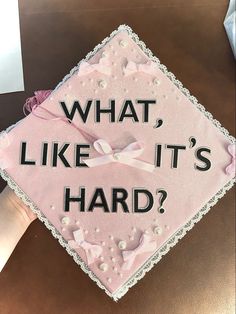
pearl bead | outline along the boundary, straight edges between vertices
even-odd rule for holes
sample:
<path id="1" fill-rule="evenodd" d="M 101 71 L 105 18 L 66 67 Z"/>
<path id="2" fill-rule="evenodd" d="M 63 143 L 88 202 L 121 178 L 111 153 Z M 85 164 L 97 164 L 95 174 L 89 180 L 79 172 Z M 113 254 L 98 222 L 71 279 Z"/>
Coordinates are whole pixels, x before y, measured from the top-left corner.
<path id="1" fill-rule="evenodd" d="M 103 88 L 103 89 L 107 87 L 107 82 L 104 80 L 100 80 L 98 83 L 99 87 Z"/>
<path id="2" fill-rule="evenodd" d="M 102 57 L 107 57 L 109 54 L 105 51 L 102 52 Z"/>
<path id="3" fill-rule="evenodd" d="M 110 247 L 109 249 L 112 253 L 114 250 L 114 248 Z"/>
<path id="4" fill-rule="evenodd" d="M 113 240 L 115 238 L 111 235 L 109 236 L 110 240 Z"/>
<path id="5" fill-rule="evenodd" d="M 55 208 L 55 206 L 54 205 L 50 205 L 50 209 L 54 210 Z"/>
<path id="6" fill-rule="evenodd" d="M 122 277 L 123 277 L 123 274 L 122 273 L 118 273 L 119 276 Z"/>
<path id="7" fill-rule="evenodd" d="M 61 221 L 62 224 L 67 225 L 70 223 L 70 218 L 66 216 L 62 218 Z"/>
<path id="8" fill-rule="evenodd" d="M 137 231 L 136 227 L 132 227 L 132 231 L 135 232 Z"/>
<path id="9" fill-rule="evenodd" d="M 63 227 L 62 230 L 62 232 L 65 232 L 66 230 L 67 229 Z"/>
<path id="10" fill-rule="evenodd" d="M 112 257 L 111 260 L 113 263 L 116 261 L 114 257 Z"/>
<path id="11" fill-rule="evenodd" d="M 104 257 L 101 256 L 100 259 L 102 261 L 104 261 Z"/>
<path id="12" fill-rule="evenodd" d="M 170 227 L 167 225 L 165 225 L 165 229 L 169 230 Z"/>
<path id="13" fill-rule="evenodd" d="M 110 284 L 112 281 L 112 279 L 111 278 L 107 278 L 107 280 Z"/>
<path id="14" fill-rule="evenodd" d="M 162 234 L 162 228 L 158 226 L 154 228 L 153 231 L 154 233 L 159 235 Z"/>
<path id="15" fill-rule="evenodd" d="M 103 263 L 99 265 L 99 269 L 104 272 L 106 272 L 108 269 L 108 265 L 105 263 Z"/>
<path id="16" fill-rule="evenodd" d="M 85 230 L 84 233 L 87 234 L 88 234 L 88 230 Z"/>
<path id="17" fill-rule="evenodd" d="M 114 272 L 117 272 L 117 267 L 114 266 L 113 268 Z"/>
<path id="18" fill-rule="evenodd" d="M 129 236 L 130 240 L 133 241 L 134 239 L 134 237 L 133 236 Z"/>
<path id="19" fill-rule="evenodd" d="M 80 224 L 79 220 L 77 220 L 76 223 L 78 226 Z"/>
<path id="20" fill-rule="evenodd" d="M 120 158 L 120 154 L 119 153 L 115 153 L 113 156 L 115 160 L 119 160 Z"/>
<path id="21" fill-rule="evenodd" d="M 126 248 L 126 242 L 122 240 L 123 241 L 119 241 L 118 245 L 119 249 L 121 249 L 122 250 Z"/>
<path id="22" fill-rule="evenodd" d="M 95 228 L 95 232 L 98 232 L 96 233 L 100 232 L 100 229 L 99 228 Z"/>
<path id="23" fill-rule="evenodd" d="M 103 241 L 101 242 L 102 246 L 105 246 L 105 242 Z"/>
<path id="24" fill-rule="evenodd" d="M 122 40 L 119 42 L 119 43 L 122 48 L 125 48 L 128 44 L 126 41 Z"/>
<path id="25" fill-rule="evenodd" d="M 154 84 L 158 86 L 160 85 L 160 80 L 156 78 L 154 78 L 153 81 Z"/>

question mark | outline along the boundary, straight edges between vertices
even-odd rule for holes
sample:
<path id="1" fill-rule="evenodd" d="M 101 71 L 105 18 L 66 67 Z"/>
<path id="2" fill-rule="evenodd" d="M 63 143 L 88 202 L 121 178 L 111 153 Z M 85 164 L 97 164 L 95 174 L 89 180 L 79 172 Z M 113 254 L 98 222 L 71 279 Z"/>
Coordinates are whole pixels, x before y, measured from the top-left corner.
<path id="1" fill-rule="evenodd" d="M 164 202 L 167 198 L 168 195 L 166 191 L 162 189 L 158 190 L 157 189 L 157 194 L 159 193 L 161 194 L 160 201 L 160 207 L 158 209 L 159 213 L 163 214 L 165 211 L 166 210 L 162 207 Z"/>

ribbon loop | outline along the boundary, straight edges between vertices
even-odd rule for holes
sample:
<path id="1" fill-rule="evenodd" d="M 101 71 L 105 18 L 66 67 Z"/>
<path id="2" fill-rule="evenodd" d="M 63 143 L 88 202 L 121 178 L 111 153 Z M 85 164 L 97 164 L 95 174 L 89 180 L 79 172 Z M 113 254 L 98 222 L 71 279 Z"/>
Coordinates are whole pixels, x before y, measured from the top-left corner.
<path id="1" fill-rule="evenodd" d="M 106 142 L 106 141 L 102 139 L 100 139 L 96 140 L 93 144 L 94 148 L 101 154 L 107 154 L 112 152 L 112 149 L 108 142 Z"/>
<path id="2" fill-rule="evenodd" d="M 144 233 L 143 233 L 140 238 L 138 246 L 135 249 L 131 250 L 122 251 L 122 255 L 124 262 L 122 266 L 122 269 L 125 270 L 129 270 L 133 264 L 137 256 L 141 254 L 155 251 L 157 246 L 156 242 L 153 240 L 150 239 L 152 238 L 148 235 Z"/>
<path id="3" fill-rule="evenodd" d="M 81 229 L 79 229 L 73 232 L 74 240 L 69 240 L 68 243 L 69 244 L 71 248 L 75 249 L 78 248 L 82 248 L 85 252 L 87 259 L 88 265 L 89 265 L 95 262 L 95 258 L 96 259 L 101 255 L 102 251 L 103 250 L 101 246 L 96 244 L 93 244 L 89 242 L 84 239 L 84 235 Z"/>
<path id="4" fill-rule="evenodd" d="M 102 156 L 97 157 L 84 160 L 85 164 L 89 167 L 94 167 L 114 162 L 117 162 L 140 169 L 150 172 L 153 172 L 155 166 L 144 161 L 136 159 L 135 158 L 140 156 L 143 152 L 144 148 L 144 144 L 141 142 L 134 142 L 130 144 L 123 149 L 119 151 L 117 150 L 113 150 L 108 142 L 103 139 L 99 139 L 94 142 L 93 146 Z"/>

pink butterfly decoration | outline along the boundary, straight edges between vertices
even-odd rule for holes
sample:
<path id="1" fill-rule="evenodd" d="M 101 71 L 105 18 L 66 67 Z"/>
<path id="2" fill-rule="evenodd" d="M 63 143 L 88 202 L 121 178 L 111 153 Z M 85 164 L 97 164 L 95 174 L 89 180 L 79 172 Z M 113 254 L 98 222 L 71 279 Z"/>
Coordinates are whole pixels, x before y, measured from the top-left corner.
<path id="1" fill-rule="evenodd" d="M 231 163 L 227 166 L 225 170 L 227 175 L 235 174 L 236 170 L 236 144 L 230 144 L 228 147 L 228 151 L 229 153 L 232 157 Z"/>
<path id="2" fill-rule="evenodd" d="M 152 61 L 148 61 L 148 62 L 141 64 L 143 63 L 138 64 L 132 61 L 128 61 L 127 65 L 123 68 L 123 71 L 126 77 L 127 76 L 138 72 L 142 72 L 150 75 L 154 75 L 154 77 L 157 73 L 156 72 L 158 68 L 157 64 L 156 63 Z"/>
<path id="3" fill-rule="evenodd" d="M 83 76 L 93 72 L 96 71 L 103 74 L 110 76 L 111 74 L 111 64 L 108 58 L 106 57 L 101 57 L 98 63 L 94 64 L 91 64 L 85 61 L 83 61 L 80 63 L 79 70 L 77 74 L 79 76 Z"/>

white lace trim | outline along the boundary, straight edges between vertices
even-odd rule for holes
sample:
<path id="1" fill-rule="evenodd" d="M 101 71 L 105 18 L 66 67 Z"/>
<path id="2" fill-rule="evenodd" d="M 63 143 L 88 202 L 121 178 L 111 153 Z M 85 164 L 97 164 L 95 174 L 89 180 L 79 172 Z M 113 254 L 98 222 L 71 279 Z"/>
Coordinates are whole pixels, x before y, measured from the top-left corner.
<path id="1" fill-rule="evenodd" d="M 106 288 L 100 281 L 94 273 L 90 270 L 86 264 L 74 250 L 69 247 L 68 243 L 34 203 L 27 196 L 7 173 L 6 171 L 0 169 L 0 174 L 4 180 L 6 180 L 8 184 L 22 200 L 25 204 L 29 206 L 32 210 L 51 232 L 52 234 L 73 258 L 75 262 L 79 265 L 84 272 L 88 274 L 91 279 L 112 298 L 116 301 L 119 299 L 147 273 L 153 266 L 159 262 L 162 257 L 188 232 L 217 202 L 233 185 L 235 182 L 235 178 L 231 180 L 224 186 L 201 208 L 197 214 L 192 218 L 163 244 L 161 248 L 150 257 L 126 283 L 113 294 L 109 291 Z M 174 74 L 167 70 L 166 66 L 162 65 L 157 57 L 153 56 L 152 52 L 146 46 L 132 30 L 128 25 L 121 25 L 106 38 L 99 44 L 95 47 L 93 51 L 89 52 L 84 60 L 87 61 L 94 55 L 113 37 L 119 32 L 125 30 L 149 58 L 158 64 L 159 67 L 193 104 L 234 144 L 235 138 L 229 134 L 229 133 L 225 128 L 221 126 L 220 122 L 213 118 L 212 114 L 206 111 L 204 107 L 198 101 L 186 88 L 184 88 L 181 82 L 175 78 Z M 55 90 L 60 86 L 78 70 L 80 64 L 83 60 L 81 60 L 76 67 L 73 68 L 56 87 Z M 8 132 L 15 126 L 13 125 L 7 129 Z"/>

